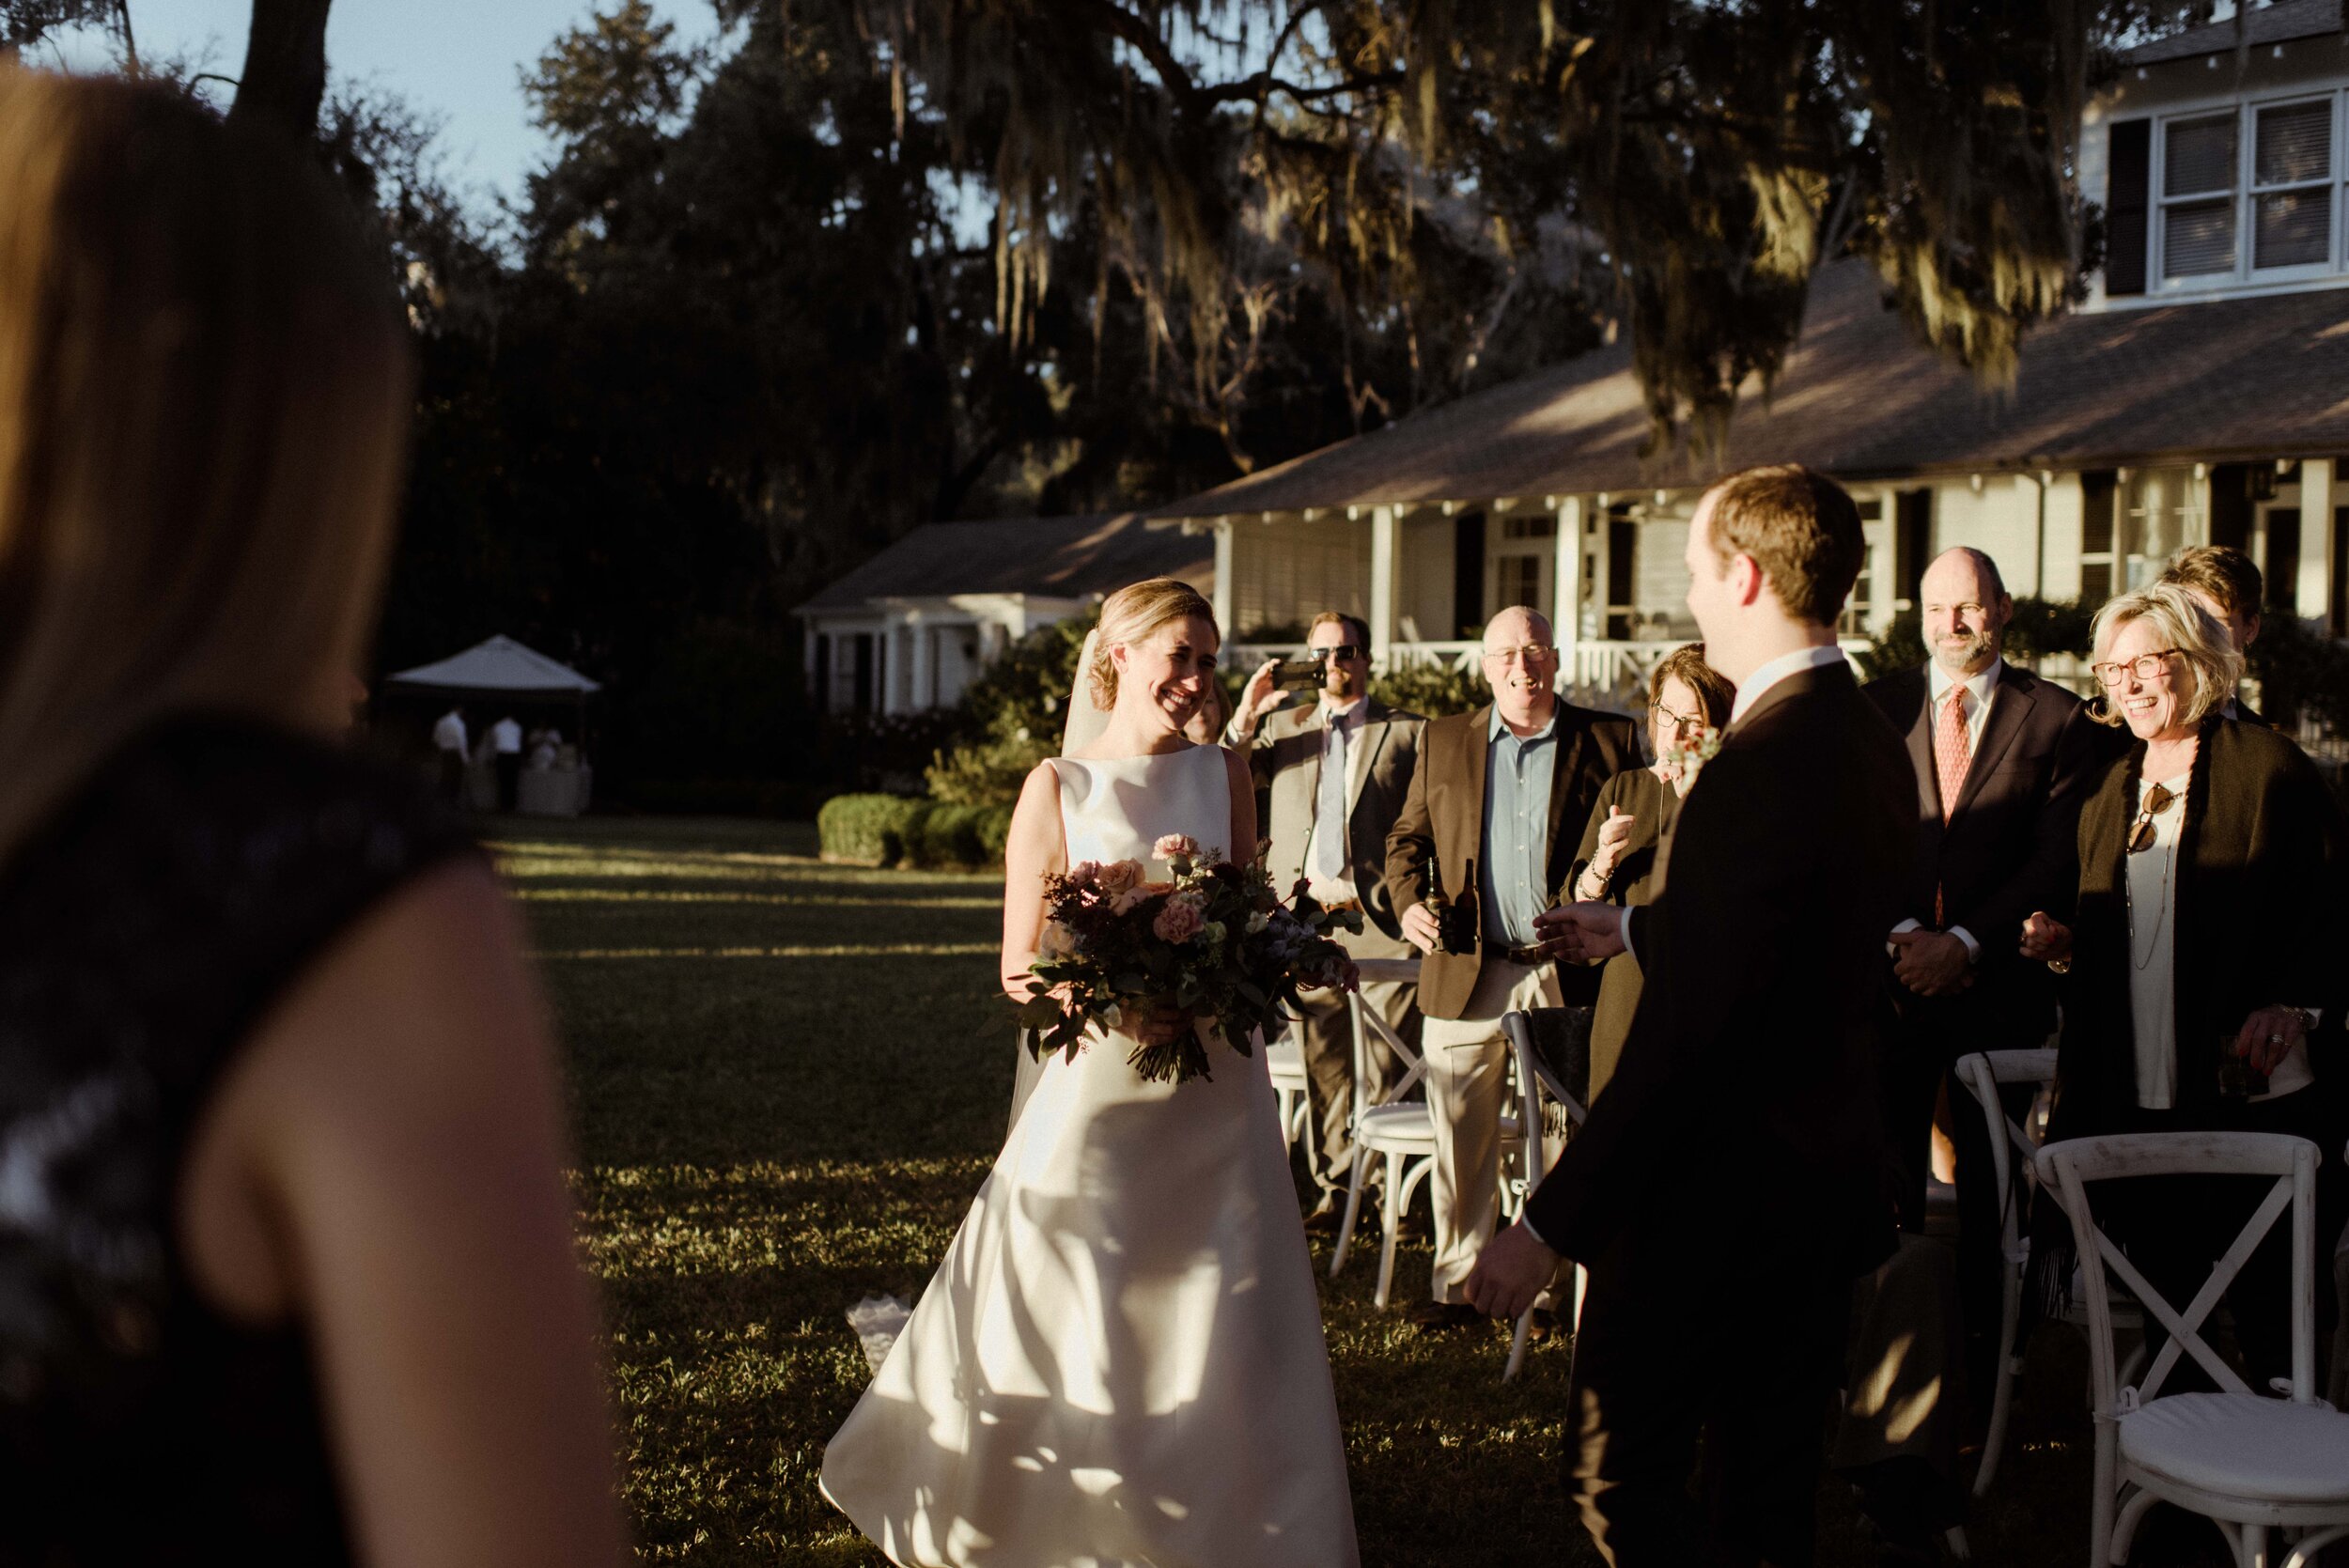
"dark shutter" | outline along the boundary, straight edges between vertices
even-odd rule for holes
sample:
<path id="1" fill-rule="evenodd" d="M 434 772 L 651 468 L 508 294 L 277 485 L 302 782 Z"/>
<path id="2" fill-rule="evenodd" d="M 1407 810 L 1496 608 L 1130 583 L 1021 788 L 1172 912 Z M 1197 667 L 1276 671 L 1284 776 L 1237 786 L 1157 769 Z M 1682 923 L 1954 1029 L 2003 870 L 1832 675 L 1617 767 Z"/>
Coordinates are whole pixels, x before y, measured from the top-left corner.
<path id="1" fill-rule="evenodd" d="M 2210 543 L 2248 552 L 2253 510 L 2250 489 L 2250 466 L 2239 463 L 2215 464 L 2210 473 Z"/>
<path id="2" fill-rule="evenodd" d="M 1895 599 L 1905 601 L 1906 609 L 1920 608 L 1921 576 L 1930 561 L 1933 491 L 1928 487 L 1899 491 L 1895 499 L 1894 555 L 1895 559 Z"/>
<path id="3" fill-rule="evenodd" d="M 1481 638 L 1486 614 L 1484 588 L 1486 559 L 1486 514 L 1481 510 L 1463 513 L 1455 518 L 1454 616 L 1458 638 Z"/>
<path id="4" fill-rule="evenodd" d="M 2141 118 L 2113 123 L 2108 131 L 2108 180 L 2107 195 L 2107 252 L 2104 287 L 2108 296 L 2133 296 L 2145 294 L 2149 251 L 2150 119 Z"/>
<path id="5" fill-rule="evenodd" d="M 813 684 L 814 709 L 819 714 L 831 712 L 832 704 L 832 635 L 819 632 L 814 640 L 816 656 Z"/>
<path id="6" fill-rule="evenodd" d="M 2266 528 L 2264 580 L 2266 604 L 2297 613 L 2297 567 L 2301 532 L 2301 512 L 2297 507 L 2269 507 L 2265 513 Z"/>

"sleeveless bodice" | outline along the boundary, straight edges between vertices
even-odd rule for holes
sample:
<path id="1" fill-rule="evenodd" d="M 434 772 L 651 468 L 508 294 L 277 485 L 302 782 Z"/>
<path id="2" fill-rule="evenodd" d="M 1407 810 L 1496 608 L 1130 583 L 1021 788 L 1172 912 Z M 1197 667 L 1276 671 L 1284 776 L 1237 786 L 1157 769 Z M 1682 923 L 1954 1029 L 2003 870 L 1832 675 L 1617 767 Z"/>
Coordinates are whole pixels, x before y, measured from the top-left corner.
<path id="1" fill-rule="evenodd" d="M 1051 761 L 1059 779 L 1067 864 L 1131 859 L 1144 862 L 1154 878 L 1169 875 L 1165 862 L 1154 859 L 1150 851 L 1158 837 L 1177 833 L 1192 836 L 1213 858 L 1244 859 L 1255 846 L 1228 845 L 1231 824 L 1228 763 L 1222 748 L 1200 744 L 1183 752 L 1105 760 L 1060 758 Z"/>
<path id="2" fill-rule="evenodd" d="M 403 775 L 337 750 L 241 722 L 184 719 L 159 725 L 113 755 L 0 868 L 0 1464 L 8 1479 L 0 1517 L 0 1563 L 183 1562 L 224 1549 L 244 1561 L 336 1561 L 350 1555 L 305 1342 L 295 1327 L 250 1327 L 216 1312 L 195 1289 L 176 1232 L 177 1185 L 191 1132 L 256 1023 L 322 948 L 394 886 L 468 845 L 463 833 Z"/>

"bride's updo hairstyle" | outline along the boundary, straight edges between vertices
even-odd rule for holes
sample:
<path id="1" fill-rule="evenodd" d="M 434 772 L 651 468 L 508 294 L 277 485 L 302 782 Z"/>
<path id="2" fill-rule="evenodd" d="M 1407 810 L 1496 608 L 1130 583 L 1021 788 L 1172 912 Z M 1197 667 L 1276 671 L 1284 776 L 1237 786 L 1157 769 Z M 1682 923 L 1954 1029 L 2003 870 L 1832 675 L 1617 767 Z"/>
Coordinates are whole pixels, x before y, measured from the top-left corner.
<path id="1" fill-rule="evenodd" d="M 1113 645 L 1141 644 L 1168 622 L 1196 617 L 1216 625 L 1212 606 L 1193 587 L 1174 578 L 1160 577 L 1131 584 L 1110 595 L 1103 603 L 1092 664 L 1086 672 L 1087 686 L 1097 707 L 1106 713 L 1114 707 L 1118 687 L 1118 675 L 1112 654 Z"/>
<path id="2" fill-rule="evenodd" d="M 356 667 L 369 636 L 391 536 L 412 381 L 407 327 L 394 296 L 389 258 L 348 199 L 303 151 L 270 130 L 231 124 L 161 87 L 0 67 L 0 851 L 117 746 L 163 716 L 199 709 L 312 729 L 332 721 L 327 682 Z"/>

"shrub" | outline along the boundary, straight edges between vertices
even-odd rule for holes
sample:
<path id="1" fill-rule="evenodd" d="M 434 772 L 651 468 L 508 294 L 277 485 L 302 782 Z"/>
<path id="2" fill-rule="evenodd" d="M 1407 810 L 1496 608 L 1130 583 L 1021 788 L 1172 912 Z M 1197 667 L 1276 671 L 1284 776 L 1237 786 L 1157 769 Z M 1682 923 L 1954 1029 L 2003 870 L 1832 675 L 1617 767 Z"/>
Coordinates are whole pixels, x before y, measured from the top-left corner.
<path id="1" fill-rule="evenodd" d="M 930 798 L 942 805 L 1014 805 L 1027 776 L 1038 763 L 1057 753 L 1057 735 L 1049 739 L 1017 734 L 933 753 L 933 764 L 925 771 Z"/>
<path id="2" fill-rule="evenodd" d="M 1373 676 L 1371 694 L 1388 706 L 1431 718 L 1470 712 L 1490 700 L 1490 693 L 1480 675 L 1438 663 L 1417 663 Z"/>
<path id="3" fill-rule="evenodd" d="M 985 864 L 988 858 L 979 831 L 980 819 L 990 808 L 983 804 L 934 805 L 922 821 L 917 851 L 913 863 L 926 867 L 973 867 Z"/>
<path id="4" fill-rule="evenodd" d="M 919 854 L 926 819 L 934 808 L 927 800 L 879 794 L 836 795 L 825 802 L 817 816 L 820 849 L 823 859 L 875 865 L 897 865 Z"/>
<path id="5" fill-rule="evenodd" d="M 2349 646 L 2314 629 L 2288 608 L 2271 606 L 2263 619 L 2261 631 L 2247 651 L 2248 673 L 2259 687 L 2257 705 L 2264 717 L 2289 729 L 2304 717 L 2316 720 L 2337 735 L 2349 734 Z"/>

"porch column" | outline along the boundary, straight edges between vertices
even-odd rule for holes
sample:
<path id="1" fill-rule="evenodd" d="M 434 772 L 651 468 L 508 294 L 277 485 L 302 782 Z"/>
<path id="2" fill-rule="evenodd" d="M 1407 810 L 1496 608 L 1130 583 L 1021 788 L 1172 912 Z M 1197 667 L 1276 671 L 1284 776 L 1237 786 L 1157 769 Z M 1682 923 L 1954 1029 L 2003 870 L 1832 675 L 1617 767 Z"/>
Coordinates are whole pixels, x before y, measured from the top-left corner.
<path id="1" fill-rule="evenodd" d="M 924 712 L 936 706 L 935 678 L 935 631 L 927 625 L 917 620 L 909 627 L 910 660 L 909 689 L 909 707 L 911 712 Z"/>
<path id="2" fill-rule="evenodd" d="M 1218 520 L 1214 525 L 1214 582 L 1212 591 L 1212 606 L 1218 626 L 1224 640 L 1232 640 L 1236 634 L 1234 619 L 1235 587 L 1235 543 L 1232 521 L 1226 518 Z"/>
<path id="3" fill-rule="evenodd" d="M 1579 684 L 1577 648 L 1579 639 L 1579 613 L 1581 591 L 1582 536 L 1584 503 L 1580 496 L 1566 496 L 1558 505 L 1553 568 L 1554 600 L 1551 618 L 1553 642 L 1558 650 L 1562 675 L 1567 685 Z"/>
<path id="4" fill-rule="evenodd" d="M 910 629 L 903 621 L 892 618 L 886 629 L 886 650 L 881 685 L 883 695 L 879 710 L 887 716 L 908 711 L 910 701 L 910 687 L 907 673 L 910 665 Z"/>
<path id="5" fill-rule="evenodd" d="M 2295 603 L 2299 617 L 2330 626 L 2334 608 L 2330 600 L 2333 524 L 2336 502 L 2334 459 L 2328 458 L 2303 458 L 2300 471 L 2301 518 Z"/>
<path id="6" fill-rule="evenodd" d="M 1369 611 L 1373 668 L 1387 670 L 1393 641 L 1395 615 L 1395 581 L 1399 553 L 1399 519 L 1393 506 L 1377 506 L 1371 512 L 1372 549 Z"/>

